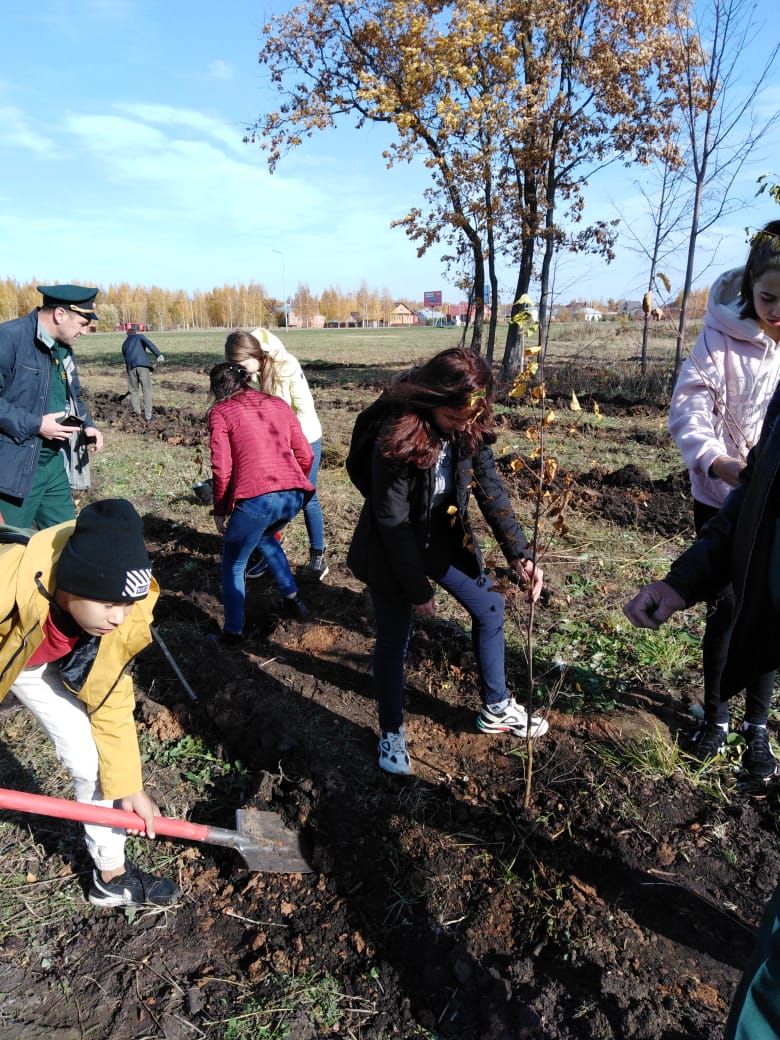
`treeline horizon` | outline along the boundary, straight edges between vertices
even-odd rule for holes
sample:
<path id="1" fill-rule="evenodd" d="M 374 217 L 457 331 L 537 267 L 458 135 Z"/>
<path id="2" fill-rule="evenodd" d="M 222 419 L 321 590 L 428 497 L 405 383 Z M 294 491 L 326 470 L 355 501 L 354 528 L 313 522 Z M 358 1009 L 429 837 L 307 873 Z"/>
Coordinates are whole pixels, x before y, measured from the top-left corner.
<path id="1" fill-rule="evenodd" d="M 100 286 L 96 304 L 98 319 L 96 326 L 99 331 L 112 331 L 120 323 L 141 322 L 151 329 L 227 328 L 284 327 L 285 317 L 283 301 L 269 294 L 261 283 L 253 282 L 188 292 L 182 289 L 168 290 L 155 286 L 131 285 L 127 282 Z M 391 323 L 393 308 L 400 302 L 416 312 L 424 308 L 421 301 L 368 289 L 364 284 L 355 292 L 345 292 L 331 286 L 318 296 L 310 292 L 307 285 L 301 284 L 288 301 L 289 310 L 299 318 L 302 327 L 309 327 L 317 315 L 323 315 L 326 321 L 345 321 L 354 312 L 367 322 Z M 11 278 L 0 279 L 0 320 L 4 321 L 25 315 L 42 304 L 37 279 L 21 282 Z M 586 304 L 606 313 L 615 311 L 619 301 L 609 298 L 584 301 L 580 299 L 561 306 L 574 310 Z M 692 316 L 703 315 L 708 289 L 692 290 Z M 455 304 L 456 300 L 444 300 L 443 306 Z M 85 280 L 84 285 L 96 285 L 95 281 Z"/>
<path id="2" fill-rule="evenodd" d="M 126 282 L 102 285 L 93 280 L 76 280 L 76 283 L 100 288 L 95 306 L 98 314 L 97 329 L 110 332 L 120 322 L 141 322 L 154 329 L 186 328 L 284 326 L 284 301 L 268 293 L 261 282 L 216 287 L 206 290 L 163 289 L 157 286 L 132 285 Z M 300 284 L 295 293 L 288 298 L 288 307 L 306 325 L 320 313 L 328 320 L 343 320 L 356 311 L 368 321 L 383 321 L 389 325 L 394 307 L 400 302 L 415 310 L 422 309 L 423 303 L 407 297 L 391 295 L 388 289 L 370 291 L 364 283 L 357 291 L 344 292 L 337 287 L 330 286 L 318 296 L 310 291 L 307 285 Z M 10 277 L 0 280 L 0 320 L 4 321 L 25 315 L 41 304 L 41 296 L 37 289 L 40 279 L 19 281 Z"/>

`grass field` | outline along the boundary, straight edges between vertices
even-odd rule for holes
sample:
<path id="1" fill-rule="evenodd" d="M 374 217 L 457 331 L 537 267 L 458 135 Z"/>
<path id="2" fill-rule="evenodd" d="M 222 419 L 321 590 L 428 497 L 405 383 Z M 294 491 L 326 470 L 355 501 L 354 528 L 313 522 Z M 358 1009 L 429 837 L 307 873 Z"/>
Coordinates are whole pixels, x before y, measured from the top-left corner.
<path id="1" fill-rule="evenodd" d="M 414 328 L 293 330 L 276 329 L 272 330 L 302 363 L 322 362 L 329 364 L 367 365 L 396 364 L 413 361 L 442 349 L 460 344 L 463 329 L 418 326 Z M 551 327 L 548 355 L 552 360 L 575 358 L 582 360 L 616 361 L 635 357 L 640 350 L 642 329 L 639 323 L 606 322 L 600 323 L 558 323 Z M 175 356 L 180 363 L 207 365 L 215 363 L 221 356 L 227 329 L 147 333 L 166 355 Z M 120 349 L 125 336 L 121 333 L 96 333 L 79 339 L 76 350 L 79 356 L 102 364 L 122 366 Z M 674 349 L 674 329 L 669 323 L 662 323 L 651 328 L 650 353 L 655 361 L 670 360 Z M 498 326 L 495 362 L 501 361 L 507 333 L 507 326 Z M 692 327 L 691 337 L 698 331 Z"/>

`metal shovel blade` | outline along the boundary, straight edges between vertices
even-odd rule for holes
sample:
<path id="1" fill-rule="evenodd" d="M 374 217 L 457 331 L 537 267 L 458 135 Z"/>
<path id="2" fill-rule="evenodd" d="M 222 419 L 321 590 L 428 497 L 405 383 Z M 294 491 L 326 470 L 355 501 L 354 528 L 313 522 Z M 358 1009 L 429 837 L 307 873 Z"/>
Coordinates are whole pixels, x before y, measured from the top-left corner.
<path id="1" fill-rule="evenodd" d="M 299 833 L 288 828 L 277 815 L 271 812 L 239 808 L 236 812 L 236 828 L 242 844 L 236 846 L 250 870 L 267 872 L 304 873 L 312 871 Z"/>

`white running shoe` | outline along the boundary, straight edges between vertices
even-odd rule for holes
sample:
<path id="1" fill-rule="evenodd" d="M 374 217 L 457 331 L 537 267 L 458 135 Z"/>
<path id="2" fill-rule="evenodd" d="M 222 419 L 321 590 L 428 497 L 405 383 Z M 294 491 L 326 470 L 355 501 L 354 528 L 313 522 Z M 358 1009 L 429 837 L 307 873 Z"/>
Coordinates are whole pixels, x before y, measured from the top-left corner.
<path id="1" fill-rule="evenodd" d="M 477 727 L 480 731 L 488 733 L 500 733 L 509 732 L 516 736 L 526 737 L 529 729 L 529 722 L 526 710 L 512 698 L 507 707 L 502 712 L 495 712 L 488 706 L 483 706 L 477 718 Z M 530 722 L 531 737 L 535 738 L 544 735 L 549 728 L 548 722 L 540 716 L 532 716 Z"/>
<path id="2" fill-rule="evenodd" d="M 381 733 L 378 746 L 380 768 L 389 773 L 404 775 L 412 775 L 413 771 L 406 745 L 404 729 L 402 724 L 397 732 L 390 731 Z"/>

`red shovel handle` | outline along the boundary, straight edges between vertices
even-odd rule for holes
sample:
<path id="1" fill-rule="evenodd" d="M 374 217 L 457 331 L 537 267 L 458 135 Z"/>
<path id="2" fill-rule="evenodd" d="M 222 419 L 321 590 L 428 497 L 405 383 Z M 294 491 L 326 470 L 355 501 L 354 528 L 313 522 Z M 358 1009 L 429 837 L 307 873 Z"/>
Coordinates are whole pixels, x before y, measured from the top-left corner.
<path id="1" fill-rule="evenodd" d="M 145 831 L 145 824 L 141 817 L 132 812 L 59 798 L 0 788 L 0 809 L 36 814 L 129 830 Z M 156 835 L 175 837 L 203 842 L 209 840 L 209 826 L 176 819 L 155 816 L 154 821 Z"/>

